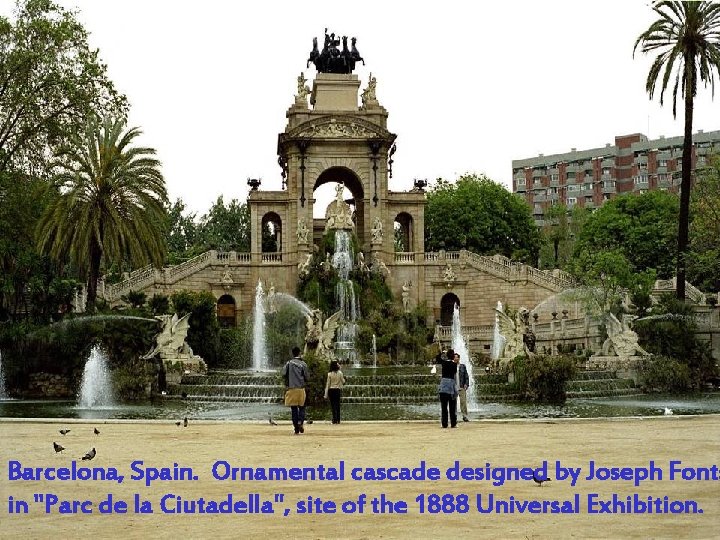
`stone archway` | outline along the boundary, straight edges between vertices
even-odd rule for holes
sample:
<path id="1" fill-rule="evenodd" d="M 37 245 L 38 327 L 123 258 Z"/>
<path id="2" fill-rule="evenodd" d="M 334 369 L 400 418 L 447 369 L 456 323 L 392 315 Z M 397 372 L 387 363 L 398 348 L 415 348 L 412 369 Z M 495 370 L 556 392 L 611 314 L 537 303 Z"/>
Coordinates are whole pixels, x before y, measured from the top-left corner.
<path id="1" fill-rule="evenodd" d="M 275 212 L 269 212 L 262 216 L 261 227 L 262 227 L 261 250 L 263 253 L 268 252 L 282 252 L 284 247 L 283 245 L 282 230 L 282 221 L 279 215 Z"/>
<path id="2" fill-rule="evenodd" d="M 395 242 L 395 251 L 409 252 L 414 251 L 414 241 L 413 218 L 408 212 L 400 212 L 395 218 L 394 222 Z"/>
<path id="3" fill-rule="evenodd" d="M 451 326 L 452 322 L 455 304 L 456 305 L 460 306 L 460 299 L 453 293 L 447 293 L 441 298 L 440 313 L 440 324 L 443 326 Z"/>
<path id="4" fill-rule="evenodd" d="M 349 190 L 352 195 L 352 199 L 346 201 L 351 207 L 353 213 L 355 225 L 355 229 L 360 245 L 364 244 L 365 201 L 364 203 L 365 192 L 362 182 L 356 173 L 347 167 L 339 166 L 333 166 L 323 171 L 318 177 L 313 187 L 313 193 L 322 186 L 329 183 L 338 183 L 343 185 Z"/>
<path id="5" fill-rule="evenodd" d="M 235 299 L 230 294 L 223 294 L 217 301 L 216 308 L 218 321 L 221 327 L 226 328 L 234 328 L 236 325 L 236 315 L 237 309 Z"/>

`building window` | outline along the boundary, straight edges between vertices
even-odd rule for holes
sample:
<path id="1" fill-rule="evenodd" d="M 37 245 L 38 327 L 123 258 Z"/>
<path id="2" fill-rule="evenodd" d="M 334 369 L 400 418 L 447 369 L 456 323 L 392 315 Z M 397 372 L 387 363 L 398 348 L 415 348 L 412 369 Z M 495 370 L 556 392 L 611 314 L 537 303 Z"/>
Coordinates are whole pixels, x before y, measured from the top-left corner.
<path id="1" fill-rule="evenodd" d="M 524 178 L 518 178 L 517 180 L 517 184 L 518 186 L 522 186 L 526 185 L 526 179 Z"/>
<path id="2" fill-rule="evenodd" d="M 578 191 L 582 188 L 580 187 L 582 186 L 574 184 L 570 184 L 568 185 L 567 186 L 567 191 L 570 192 Z"/>
<path id="3" fill-rule="evenodd" d="M 606 188 L 613 188 L 615 184 L 616 183 L 612 180 L 607 180 L 603 181 L 603 187 Z"/>
<path id="4" fill-rule="evenodd" d="M 640 175 L 635 177 L 634 180 L 634 185 L 637 186 L 642 185 L 646 185 L 648 181 L 648 175 L 646 174 L 642 174 Z"/>
<path id="5" fill-rule="evenodd" d="M 551 181 L 556 182 L 558 181 L 559 177 L 560 176 L 556 173 L 552 174 L 551 175 Z"/>
<path id="6" fill-rule="evenodd" d="M 575 179 L 576 177 L 576 173 L 574 172 L 568 172 L 566 173 L 566 177 L 569 181 L 571 179 Z"/>
<path id="7" fill-rule="evenodd" d="M 574 206 L 577 202 L 577 198 L 573 197 L 569 197 L 567 200 L 567 205 L 570 207 Z"/>
<path id="8" fill-rule="evenodd" d="M 610 170 L 611 171 L 610 167 L 603 167 L 602 170 L 602 174 L 605 175 L 609 175 L 611 174 Z"/>
<path id="9" fill-rule="evenodd" d="M 667 167 L 667 160 L 659 160 L 658 165 L 660 167 Z"/>

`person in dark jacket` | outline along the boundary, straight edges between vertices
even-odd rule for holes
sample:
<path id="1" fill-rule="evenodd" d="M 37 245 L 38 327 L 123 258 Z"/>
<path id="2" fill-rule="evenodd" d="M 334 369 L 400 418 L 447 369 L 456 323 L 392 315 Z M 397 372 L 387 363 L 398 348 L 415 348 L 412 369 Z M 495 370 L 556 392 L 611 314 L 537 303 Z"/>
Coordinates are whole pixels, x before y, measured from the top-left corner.
<path id="1" fill-rule="evenodd" d="M 470 378 L 465 364 L 460 362 L 460 355 L 456 352 L 453 357 L 458 368 L 458 394 L 461 414 L 464 422 L 468 422 L 467 398 L 466 394 L 470 384 Z"/>
<path id="2" fill-rule="evenodd" d="M 309 380 L 309 373 L 307 365 L 300 355 L 300 348 L 295 346 L 292 350 L 293 358 L 286 363 L 283 369 L 283 375 L 287 389 L 285 395 L 285 405 L 291 408 L 292 421 L 295 435 L 304 433 L 305 407 L 306 393 L 305 389 Z"/>
<path id="3" fill-rule="evenodd" d="M 441 424 L 443 428 L 448 428 L 448 408 L 449 410 L 450 427 L 455 428 L 457 424 L 456 406 L 457 391 L 456 382 L 457 366 L 454 361 L 454 352 L 451 348 L 446 351 L 442 351 L 435 357 L 435 364 L 441 364 L 441 378 L 438 392 L 441 405 Z"/>

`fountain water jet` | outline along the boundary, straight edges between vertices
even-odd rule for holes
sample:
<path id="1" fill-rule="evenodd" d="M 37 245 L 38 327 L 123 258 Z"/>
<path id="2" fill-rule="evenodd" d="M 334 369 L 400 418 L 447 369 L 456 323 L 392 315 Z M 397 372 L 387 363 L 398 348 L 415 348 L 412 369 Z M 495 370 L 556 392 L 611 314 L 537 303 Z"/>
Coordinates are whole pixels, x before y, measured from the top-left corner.
<path id="1" fill-rule="evenodd" d="M 268 371 L 269 367 L 267 351 L 266 334 L 266 329 L 264 297 L 262 282 L 258 281 L 256 289 L 253 319 L 253 348 L 252 355 L 253 369 L 256 371 Z"/>
<path id="2" fill-rule="evenodd" d="M 106 356 L 99 345 L 94 345 L 84 368 L 78 402 L 78 407 L 83 408 L 110 408 L 114 406 L 111 377 Z"/>
<path id="3" fill-rule="evenodd" d="M 473 374 L 473 369 L 469 351 L 469 347 L 461 331 L 462 329 L 460 318 L 459 306 L 456 304 L 454 308 L 451 331 L 452 337 L 452 347 L 454 351 L 460 355 L 461 361 L 465 364 L 471 383 L 466 393 L 468 407 L 468 411 L 478 411 L 479 407 L 477 399 L 476 384 Z"/>
<path id="4" fill-rule="evenodd" d="M 376 336 L 374 333 L 372 336 L 372 343 L 373 363 L 373 368 L 377 368 L 377 353 Z"/>
<path id="5" fill-rule="evenodd" d="M 332 265 L 337 271 L 340 278 L 336 286 L 336 298 L 337 306 L 341 314 L 336 336 L 335 349 L 335 355 L 340 361 L 351 362 L 359 368 L 359 362 L 355 348 L 355 341 L 357 333 L 357 322 L 359 310 L 356 301 L 353 282 L 349 278 L 349 274 L 353 267 L 354 256 L 350 243 L 351 236 L 346 230 L 337 229 L 335 235 L 335 252 L 332 258 Z"/>
<path id="6" fill-rule="evenodd" d="M 491 356 L 492 360 L 498 360 L 503 351 L 505 339 L 502 335 L 500 331 L 500 327 L 499 316 L 497 312 L 495 314 L 495 320 L 493 332 L 493 336 L 491 352 Z M 498 312 L 503 312 L 503 307 L 502 303 L 498 300 L 496 308 Z"/>

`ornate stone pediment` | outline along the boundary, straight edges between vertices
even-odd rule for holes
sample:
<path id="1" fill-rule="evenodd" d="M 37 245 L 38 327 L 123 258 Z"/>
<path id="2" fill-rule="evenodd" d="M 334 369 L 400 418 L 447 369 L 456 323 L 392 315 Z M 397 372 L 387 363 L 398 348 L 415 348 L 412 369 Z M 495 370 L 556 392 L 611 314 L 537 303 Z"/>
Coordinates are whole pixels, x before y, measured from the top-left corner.
<path id="1" fill-rule="evenodd" d="M 335 117 L 309 121 L 298 126 L 287 133 L 286 138 L 310 138 L 333 139 L 337 138 L 348 139 L 389 139 L 393 137 L 388 131 L 373 124 L 365 120 L 355 117 Z"/>

